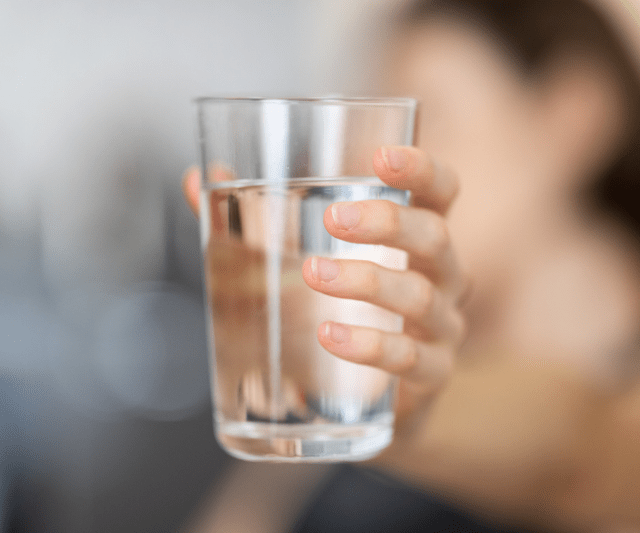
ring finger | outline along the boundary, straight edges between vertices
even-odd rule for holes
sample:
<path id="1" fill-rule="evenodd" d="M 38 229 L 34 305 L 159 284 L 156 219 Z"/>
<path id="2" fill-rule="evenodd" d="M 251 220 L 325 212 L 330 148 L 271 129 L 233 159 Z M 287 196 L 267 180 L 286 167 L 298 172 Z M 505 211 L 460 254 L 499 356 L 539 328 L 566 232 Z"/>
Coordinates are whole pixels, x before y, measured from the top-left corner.
<path id="1" fill-rule="evenodd" d="M 331 322 L 325 322 L 318 328 L 318 338 L 323 347 L 336 356 L 355 363 L 376 367 L 415 382 L 429 381 L 435 386 L 443 382 L 450 374 L 453 364 L 453 354 L 448 343 L 424 343 L 402 334 L 385 332 L 374 329 Z"/>

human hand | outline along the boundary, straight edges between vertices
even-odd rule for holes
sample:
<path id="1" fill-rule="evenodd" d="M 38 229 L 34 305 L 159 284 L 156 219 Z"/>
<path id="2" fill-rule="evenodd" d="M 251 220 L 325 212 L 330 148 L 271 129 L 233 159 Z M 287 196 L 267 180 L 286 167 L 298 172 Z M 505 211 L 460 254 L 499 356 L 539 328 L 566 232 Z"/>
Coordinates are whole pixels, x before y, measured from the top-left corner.
<path id="1" fill-rule="evenodd" d="M 402 315 L 405 323 L 403 333 L 394 333 L 330 322 L 321 324 L 318 329 L 318 340 L 325 349 L 342 359 L 379 368 L 400 377 L 398 406 L 396 414 L 396 437 L 408 438 L 417 430 L 433 395 L 447 380 L 452 370 L 456 354 L 465 334 L 465 321 L 459 305 L 468 285 L 456 259 L 444 216 L 457 194 L 458 182 L 454 173 L 437 166 L 425 152 L 413 147 L 389 147 L 379 149 L 374 156 L 374 170 L 380 179 L 392 187 L 411 191 L 412 198 L 411 207 L 404 207 L 386 200 L 373 200 L 332 204 L 324 213 L 324 224 L 328 232 L 336 238 L 349 242 L 382 245 L 407 251 L 409 255 L 409 268 L 405 271 L 390 270 L 371 262 L 343 259 L 310 258 L 303 264 L 303 278 L 312 289 L 328 295 L 369 302 Z M 332 280 L 322 281 L 322 272 L 332 270 Z"/>
<path id="2" fill-rule="evenodd" d="M 451 372 L 457 350 L 464 336 L 465 324 L 459 305 L 466 286 L 453 251 L 444 217 L 456 194 L 458 186 L 456 177 L 450 172 L 435 165 L 426 153 L 413 147 L 389 147 L 380 149 L 374 155 L 374 169 L 381 180 L 390 186 L 412 192 L 412 206 L 404 207 L 385 200 L 374 200 L 333 204 L 324 213 L 324 226 L 333 237 L 350 242 L 382 245 L 407 251 L 409 255 L 409 269 L 405 271 L 390 270 L 368 261 L 310 258 L 304 263 L 302 274 L 305 282 L 314 290 L 332 296 L 369 302 L 402 315 L 406 321 L 403 333 L 390 333 L 372 329 L 328 322 L 319 325 L 318 340 L 325 349 L 342 359 L 379 368 L 400 377 L 396 435 L 410 438 L 421 424 L 422 417 L 431 397 L 446 381 Z M 199 176 L 197 168 L 186 172 L 183 184 L 186 200 L 197 215 L 198 210 Z M 322 281 L 321 275 L 327 266 L 334 269 L 334 280 Z"/>

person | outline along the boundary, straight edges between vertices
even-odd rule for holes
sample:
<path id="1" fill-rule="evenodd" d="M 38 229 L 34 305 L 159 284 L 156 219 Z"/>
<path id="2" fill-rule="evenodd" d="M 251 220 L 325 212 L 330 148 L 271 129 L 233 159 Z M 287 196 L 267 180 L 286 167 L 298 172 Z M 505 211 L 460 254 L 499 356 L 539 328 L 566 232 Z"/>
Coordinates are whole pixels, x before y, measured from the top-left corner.
<path id="1" fill-rule="evenodd" d="M 395 274 L 368 263 L 342 260 L 312 269 L 309 260 L 302 269 L 306 284 L 323 293 L 373 302 L 405 316 L 405 330 L 400 336 L 336 323 L 319 329 L 318 342 L 337 357 L 381 368 L 401 377 L 396 434 L 392 445 L 368 465 L 487 521 L 544 530 L 600 530 L 640 525 L 640 381 L 638 370 L 640 319 L 640 210 L 637 203 L 640 175 L 640 80 L 630 53 L 600 10 L 583 0 L 416 0 L 401 19 L 384 72 L 391 92 L 415 96 L 421 101 L 420 147 L 381 147 L 373 156 L 377 176 L 390 186 L 412 191 L 412 206 L 404 208 L 375 200 L 337 205 L 325 213 L 325 228 L 337 239 L 394 246 L 410 252 L 409 270 Z M 284 531 L 326 472 L 316 470 L 284 475 L 282 467 L 250 465 L 234 479 L 195 531 L 236 530 Z M 260 514 L 246 512 L 243 503 L 230 503 L 240 489 L 253 502 L 266 486 L 273 487 Z M 197 213 L 198 172 L 192 168 L 183 179 L 186 199 Z M 329 522 L 302 527 L 302 531 L 337 531 Z M 333 281 L 323 281 L 323 268 L 339 273 Z M 339 530 L 362 531 L 356 525 Z"/>

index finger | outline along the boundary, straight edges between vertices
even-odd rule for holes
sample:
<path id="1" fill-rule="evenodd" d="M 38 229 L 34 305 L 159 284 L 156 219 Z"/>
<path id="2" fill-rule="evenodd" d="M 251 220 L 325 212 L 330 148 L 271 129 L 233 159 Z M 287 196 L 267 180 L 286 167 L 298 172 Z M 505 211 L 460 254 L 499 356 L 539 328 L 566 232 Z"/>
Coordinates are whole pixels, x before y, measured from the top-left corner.
<path id="1" fill-rule="evenodd" d="M 376 151 L 373 159 L 374 169 L 379 178 L 391 187 L 412 191 L 413 204 L 432 209 L 440 213 L 445 214 L 458 193 L 459 185 L 457 176 L 450 170 L 439 165 L 425 152 L 415 147 L 407 146 L 385 146 Z"/>

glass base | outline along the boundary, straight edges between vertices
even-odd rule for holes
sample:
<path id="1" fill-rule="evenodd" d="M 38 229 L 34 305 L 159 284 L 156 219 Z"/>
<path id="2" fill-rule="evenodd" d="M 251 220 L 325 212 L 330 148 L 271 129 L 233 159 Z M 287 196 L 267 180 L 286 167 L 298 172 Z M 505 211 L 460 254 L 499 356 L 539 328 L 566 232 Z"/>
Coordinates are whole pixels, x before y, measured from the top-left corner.
<path id="1" fill-rule="evenodd" d="M 224 422 L 217 424 L 217 440 L 230 455 L 240 459 L 252 461 L 287 462 L 297 463 L 302 462 L 327 462 L 360 461 L 372 458 L 390 444 L 393 436 L 392 424 L 386 423 L 351 425 L 327 424 L 283 424 L 263 422 Z"/>

